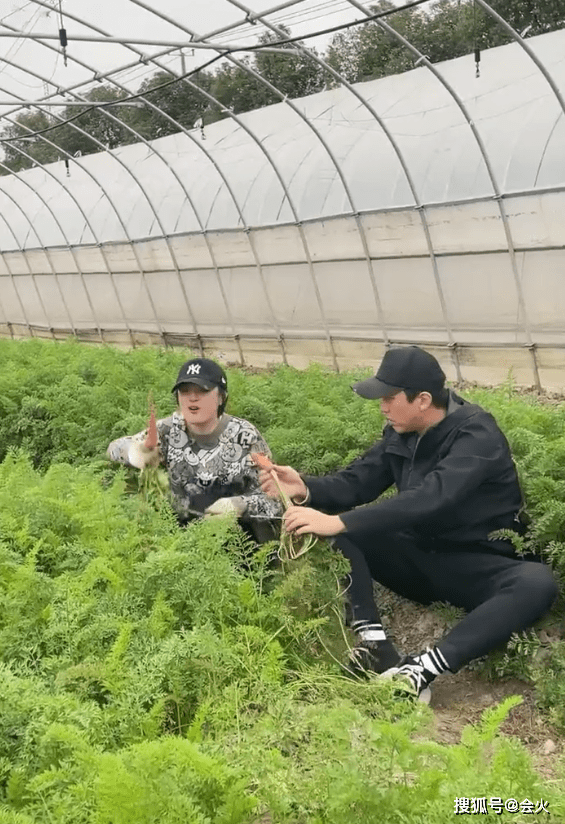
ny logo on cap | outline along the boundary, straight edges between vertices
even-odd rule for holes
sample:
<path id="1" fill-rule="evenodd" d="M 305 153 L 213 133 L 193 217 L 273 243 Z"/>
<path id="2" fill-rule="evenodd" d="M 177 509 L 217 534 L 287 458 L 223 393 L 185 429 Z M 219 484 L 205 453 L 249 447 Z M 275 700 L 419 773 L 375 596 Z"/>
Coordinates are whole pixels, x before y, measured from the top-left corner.
<path id="1" fill-rule="evenodd" d="M 190 364 L 187 369 L 187 376 L 190 375 L 197 375 L 199 374 L 201 369 L 201 365 L 199 364 Z"/>

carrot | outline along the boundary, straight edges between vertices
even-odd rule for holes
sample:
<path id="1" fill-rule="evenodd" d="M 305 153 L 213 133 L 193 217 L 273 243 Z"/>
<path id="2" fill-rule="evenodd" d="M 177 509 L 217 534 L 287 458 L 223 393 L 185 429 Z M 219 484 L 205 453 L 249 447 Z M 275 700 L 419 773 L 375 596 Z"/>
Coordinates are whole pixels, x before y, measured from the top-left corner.
<path id="1" fill-rule="evenodd" d="M 274 471 L 274 465 L 268 456 L 262 453 L 251 453 L 251 458 L 258 467 L 267 471 Z"/>
<path id="2" fill-rule="evenodd" d="M 147 435 L 144 444 L 146 448 L 152 449 L 156 447 L 158 442 L 158 434 L 157 430 L 156 417 L 154 409 L 152 408 L 150 413 L 150 417 L 147 429 Z"/>
<path id="3" fill-rule="evenodd" d="M 283 525 L 279 546 L 278 555 L 281 561 L 285 561 L 294 560 L 309 550 L 315 544 L 316 540 L 315 536 L 311 535 L 307 535 L 299 537 L 286 533 Z M 269 457 L 261 453 L 251 453 L 251 457 L 254 463 L 261 469 L 269 472 L 276 485 L 277 489 L 285 510 L 293 503 L 280 485 L 275 467 Z"/>
<path id="4" fill-rule="evenodd" d="M 283 503 L 285 509 L 292 504 L 287 494 L 281 488 L 274 465 L 268 456 L 262 453 L 251 453 L 250 456 L 254 463 L 262 470 L 269 472 L 276 485 L 280 497 Z"/>

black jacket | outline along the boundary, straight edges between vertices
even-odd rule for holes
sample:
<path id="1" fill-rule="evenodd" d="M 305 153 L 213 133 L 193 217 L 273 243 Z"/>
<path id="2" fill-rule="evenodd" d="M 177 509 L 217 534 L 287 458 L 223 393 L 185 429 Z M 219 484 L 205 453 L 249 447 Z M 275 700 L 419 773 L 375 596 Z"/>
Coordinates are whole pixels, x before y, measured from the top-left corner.
<path id="1" fill-rule="evenodd" d="M 310 505 L 327 513 L 339 514 L 351 537 L 409 530 L 426 541 L 437 542 L 438 549 L 450 549 L 454 544 L 486 542 L 493 529 L 508 528 L 521 532 L 518 514 L 522 505 L 522 497 L 515 468 L 507 441 L 491 414 L 450 392 L 449 414 L 420 438 L 416 433 L 397 434 L 390 426 L 385 427 L 382 439 L 347 467 L 334 474 L 319 478 L 305 477 L 311 497 Z M 372 502 L 394 484 L 399 494 L 364 507 L 360 505 Z M 508 542 L 489 542 L 493 551 L 509 552 Z"/>

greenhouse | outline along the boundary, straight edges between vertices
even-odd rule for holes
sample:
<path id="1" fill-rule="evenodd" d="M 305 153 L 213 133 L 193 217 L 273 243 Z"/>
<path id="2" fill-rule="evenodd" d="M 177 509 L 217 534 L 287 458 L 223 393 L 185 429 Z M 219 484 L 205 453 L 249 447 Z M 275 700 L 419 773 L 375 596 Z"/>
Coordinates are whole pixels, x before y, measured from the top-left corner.
<path id="1" fill-rule="evenodd" d="M 3 0 L 0 11 L 0 824 L 452 824 L 456 814 L 518 824 L 565 817 L 565 0 Z"/>
<path id="2" fill-rule="evenodd" d="M 30 26 L 23 15 L 4 18 L 0 32 L 4 71 L 0 79 L 0 114 L 4 151 L 31 157 L 25 141 L 55 146 L 54 126 L 64 120 L 79 132 L 89 129 L 68 116 L 101 81 L 118 91 L 123 104 L 101 106 L 98 113 L 114 124 L 137 107 L 152 107 L 168 125 L 168 135 L 149 139 L 127 120 L 128 142 L 110 149 L 97 136 L 90 154 L 58 149 L 58 159 L 13 172 L 4 162 L 0 179 L 0 332 L 5 336 L 68 337 L 130 345 L 153 343 L 189 346 L 241 364 L 287 363 L 301 367 L 313 360 L 339 368 L 375 363 L 389 345 L 412 341 L 438 355 L 450 378 L 500 383 L 511 373 L 518 383 L 553 389 L 565 387 L 565 219 L 565 29 L 524 37 L 484 1 L 474 5 L 508 36 L 509 43 L 434 64 L 395 27 L 395 14 L 379 16 L 358 0 L 341 2 L 349 22 L 370 19 L 410 57 L 410 71 L 353 83 L 305 40 L 296 40 L 280 22 L 282 12 L 319 8 L 310 1 L 247 5 L 229 0 L 207 32 L 196 31 L 197 21 L 172 2 L 154 9 L 139 0 L 101 5 L 100 13 L 77 12 L 71 3 L 33 2 Z M 165 67 L 170 82 L 185 83 L 202 97 L 203 112 L 219 100 L 194 81 L 194 71 L 219 55 L 280 101 L 245 113 L 223 105 L 220 120 L 195 119 L 189 129 L 134 88 L 141 78 Z M 323 90 L 293 99 L 260 74 L 249 59 L 263 31 L 263 47 L 277 58 L 285 46 L 324 74 Z M 33 111 L 51 119 L 17 141 L 12 132 L 19 115 Z M 145 25 L 141 36 L 126 24 L 140 17 Z M 310 30 L 322 31 L 325 19 L 310 18 Z"/>

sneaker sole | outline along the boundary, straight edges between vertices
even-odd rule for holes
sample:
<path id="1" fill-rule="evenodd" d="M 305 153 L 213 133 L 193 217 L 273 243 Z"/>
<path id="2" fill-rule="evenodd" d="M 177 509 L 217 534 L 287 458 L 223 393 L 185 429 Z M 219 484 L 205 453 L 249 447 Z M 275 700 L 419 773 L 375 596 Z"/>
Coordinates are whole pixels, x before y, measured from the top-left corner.
<path id="1" fill-rule="evenodd" d="M 415 693 L 411 693 L 407 692 L 406 694 L 416 698 L 420 702 L 429 705 L 431 698 L 432 693 L 431 691 L 431 687 L 427 685 L 416 697 Z M 400 667 L 392 667 L 381 674 L 380 677 L 386 679 L 391 680 L 399 673 Z"/>

